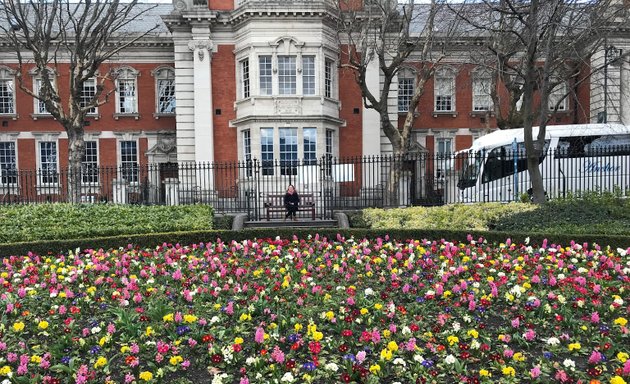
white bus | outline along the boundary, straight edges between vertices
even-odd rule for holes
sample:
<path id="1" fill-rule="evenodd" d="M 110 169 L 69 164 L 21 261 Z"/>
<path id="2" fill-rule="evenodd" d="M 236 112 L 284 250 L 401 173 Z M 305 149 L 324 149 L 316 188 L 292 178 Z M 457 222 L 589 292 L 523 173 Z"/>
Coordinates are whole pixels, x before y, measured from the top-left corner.
<path id="1" fill-rule="evenodd" d="M 545 192 L 548 198 L 560 197 L 586 191 L 611 191 L 619 190 L 627 196 L 630 195 L 630 127 L 619 124 L 582 124 L 580 125 L 559 125 L 547 126 L 544 152 L 539 161 Z M 518 201 L 532 193 L 524 145 L 524 128 L 516 129 L 495 131 L 474 141 L 470 149 L 458 152 L 458 159 L 463 159 L 463 168 L 457 184 L 460 202 L 511 201 Z M 533 137 L 537 137 L 539 127 L 533 127 Z"/>

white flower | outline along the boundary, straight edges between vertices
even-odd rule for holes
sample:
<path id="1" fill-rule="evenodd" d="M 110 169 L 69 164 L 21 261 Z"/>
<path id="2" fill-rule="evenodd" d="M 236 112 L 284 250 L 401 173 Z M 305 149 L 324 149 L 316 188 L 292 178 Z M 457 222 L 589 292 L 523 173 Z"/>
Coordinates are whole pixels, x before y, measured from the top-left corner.
<path id="1" fill-rule="evenodd" d="M 248 365 L 252 365 L 256 363 L 257 361 L 257 359 L 253 357 L 248 357 L 246 360 L 246 364 Z"/>
<path id="2" fill-rule="evenodd" d="M 228 375 L 224 373 L 222 374 L 218 374 L 213 377 L 212 384 L 223 384 L 223 379 L 228 377 Z"/>
<path id="3" fill-rule="evenodd" d="M 213 316 L 210 320 L 210 324 L 214 324 L 220 321 L 219 317 L 217 316 Z"/>
<path id="4" fill-rule="evenodd" d="M 458 361 L 457 360 L 452 354 L 450 354 L 444 359 L 445 363 L 449 364 L 453 364 Z"/>
<path id="5" fill-rule="evenodd" d="M 569 359 L 565 359 L 563 362 L 564 367 L 568 368 L 573 370 L 575 367 L 575 362 L 573 360 Z"/>
<path id="6" fill-rule="evenodd" d="M 625 250 L 621 248 L 617 248 L 617 252 L 618 252 L 620 256 L 625 257 L 627 254 L 627 250 Z"/>
<path id="7" fill-rule="evenodd" d="M 97 326 L 92 328 L 91 327 L 91 332 L 92 334 L 96 334 L 100 332 L 101 330 L 101 328 Z"/>
<path id="8" fill-rule="evenodd" d="M 551 337 L 547 339 L 546 343 L 553 346 L 558 345 L 560 344 L 560 340 L 557 338 L 555 337 Z"/>
<path id="9" fill-rule="evenodd" d="M 281 382 L 286 382 L 291 383 L 295 380 L 291 372 L 286 372 L 281 379 Z"/>
<path id="10" fill-rule="evenodd" d="M 419 363 L 421 363 L 425 361 L 425 360 L 421 355 L 417 354 L 416 353 L 413 357 L 413 360 Z"/>
<path id="11" fill-rule="evenodd" d="M 520 297 L 522 292 L 522 290 L 520 286 L 518 285 L 516 285 L 512 287 L 509 292 L 515 296 L 516 297 Z"/>
<path id="12" fill-rule="evenodd" d="M 393 364 L 396 365 L 400 365 L 404 367 L 406 367 L 406 362 L 401 358 L 397 358 L 393 360 Z"/>
<path id="13" fill-rule="evenodd" d="M 325 365 L 325 369 L 333 372 L 337 372 L 338 371 L 338 367 L 337 364 L 333 363 L 329 363 Z"/>
<path id="14" fill-rule="evenodd" d="M 461 326 L 459 322 L 454 322 L 452 327 L 454 332 L 458 332 L 461 328 Z"/>
<path id="15" fill-rule="evenodd" d="M 408 326 L 404 326 L 401 331 L 402 334 L 404 335 L 408 335 L 412 333 L 409 327 Z"/>
<path id="16" fill-rule="evenodd" d="M 365 297 L 366 296 L 369 296 L 374 295 L 374 291 L 370 288 L 366 288 L 364 292 Z"/>

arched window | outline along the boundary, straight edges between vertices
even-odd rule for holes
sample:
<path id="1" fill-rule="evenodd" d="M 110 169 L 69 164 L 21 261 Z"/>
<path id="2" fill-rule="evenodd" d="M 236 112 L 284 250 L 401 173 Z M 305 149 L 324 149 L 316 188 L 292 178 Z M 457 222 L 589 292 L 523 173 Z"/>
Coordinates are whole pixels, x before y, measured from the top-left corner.
<path id="1" fill-rule="evenodd" d="M 450 112 L 455 111 L 455 71 L 449 68 L 442 68 L 435 73 L 434 92 L 434 111 L 439 112 Z"/>
<path id="2" fill-rule="evenodd" d="M 130 67 L 124 67 L 116 70 L 116 114 L 138 114 L 138 109 L 137 79 L 139 72 Z"/>
<path id="3" fill-rule="evenodd" d="M 490 111 L 492 108 L 492 103 L 491 90 L 492 84 L 490 72 L 483 70 L 479 70 L 472 73 L 472 111 Z"/>
<path id="4" fill-rule="evenodd" d="M 175 73 L 172 67 L 162 67 L 153 72 L 156 80 L 156 114 L 174 114 L 176 106 L 175 91 Z"/>
<path id="5" fill-rule="evenodd" d="M 406 113 L 409 109 L 410 103 L 414 93 L 415 89 L 415 79 L 416 75 L 415 72 L 410 69 L 404 69 L 399 72 L 398 77 L 398 112 Z"/>

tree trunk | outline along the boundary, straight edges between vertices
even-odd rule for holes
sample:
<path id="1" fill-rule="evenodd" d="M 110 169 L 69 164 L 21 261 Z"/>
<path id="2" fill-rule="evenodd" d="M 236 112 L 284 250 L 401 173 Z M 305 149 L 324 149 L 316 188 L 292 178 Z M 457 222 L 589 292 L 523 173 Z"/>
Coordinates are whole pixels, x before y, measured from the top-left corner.
<path id="1" fill-rule="evenodd" d="M 386 201 L 387 205 L 393 207 L 401 205 L 399 190 L 400 188 L 400 180 L 402 175 L 402 171 L 404 156 L 403 154 L 395 152 L 392 156 L 386 192 L 387 192 Z"/>
<path id="2" fill-rule="evenodd" d="M 82 161 L 85 152 L 84 131 L 82 122 L 81 120 L 78 124 L 75 122 L 72 127 L 68 127 L 68 171 L 67 184 L 68 191 L 67 198 L 69 202 L 76 203 L 81 202 Z"/>

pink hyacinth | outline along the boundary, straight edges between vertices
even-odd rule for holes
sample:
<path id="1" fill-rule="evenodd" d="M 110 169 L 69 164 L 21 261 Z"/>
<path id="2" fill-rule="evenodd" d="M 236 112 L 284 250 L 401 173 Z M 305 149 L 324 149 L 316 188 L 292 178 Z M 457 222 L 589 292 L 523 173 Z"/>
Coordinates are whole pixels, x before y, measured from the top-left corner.
<path id="1" fill-rule="evenodd" d="M 177 269 L 172 275 L 172 277 L 174 280 L 178 280 L 182 279 L 182 273 L 181 269 Z"/>
<path id="2" fill-rule="evenodd" d="M 263 343 L 264 339 L 264 332 L 263 328 L 259 327 L 256 328 L 255 337 L 255 342 L 261 344 L 259 343 Z"/>
<path id="3" fill-rule="evenodd" d="M 528 329 L 523 336 L 527 341 L 531 341 L 535 339 L 536 335 L 535 331 L 531 329 Z"/>
<path id="4" fill-rule="evenodd" d="M 590 321 L 593 323 L 599 323 L 600 319 L 598 312 L 593 312 L 591 315 Z"/>
<path id="5" fill-rule="evenodd" d="M 365 351 L 361 351 L 357 353 L 356 358 L 357 362 L 360 364 L 362 364 L 366 357 L 366 353 Z"/>
<path id="6" fill-rule="evenodd" d="M 511 321 L 511 326 L 514 328 L 519 328 L 520 324 L 520 319 L 518 318 L 516 318 Z"/>
<path id="7" fill-rule="evenodd" d="M 598 364 L 601 360 L 602 358 L 601 353 L 597 351 L 593 351 L 588 360 L 588 363 L 594 365 L 594 364 Z"/>
<path id="8" fill-rule="evenodd" d="M 626 376 L 630 375 L 630 359 L 628 359 L 624 364 L 622 372 L 624 376 Z"/>
<path id="9" fill-rule="evenodd" d="M 540 367 L 538 366 L 534 366 L 530 371 L 530 377 L 534 379 L 538 378 L 541 374 L 542 373 Z"/>
<path id="10" fill-rule="evenodd" d="M 279 346 L 275 345 L 274 349 L 271 354 L 272 359 L 276 362 L 279 363 L 283 363 L 285 359 L 285 355 L 279 347 Z"/>

